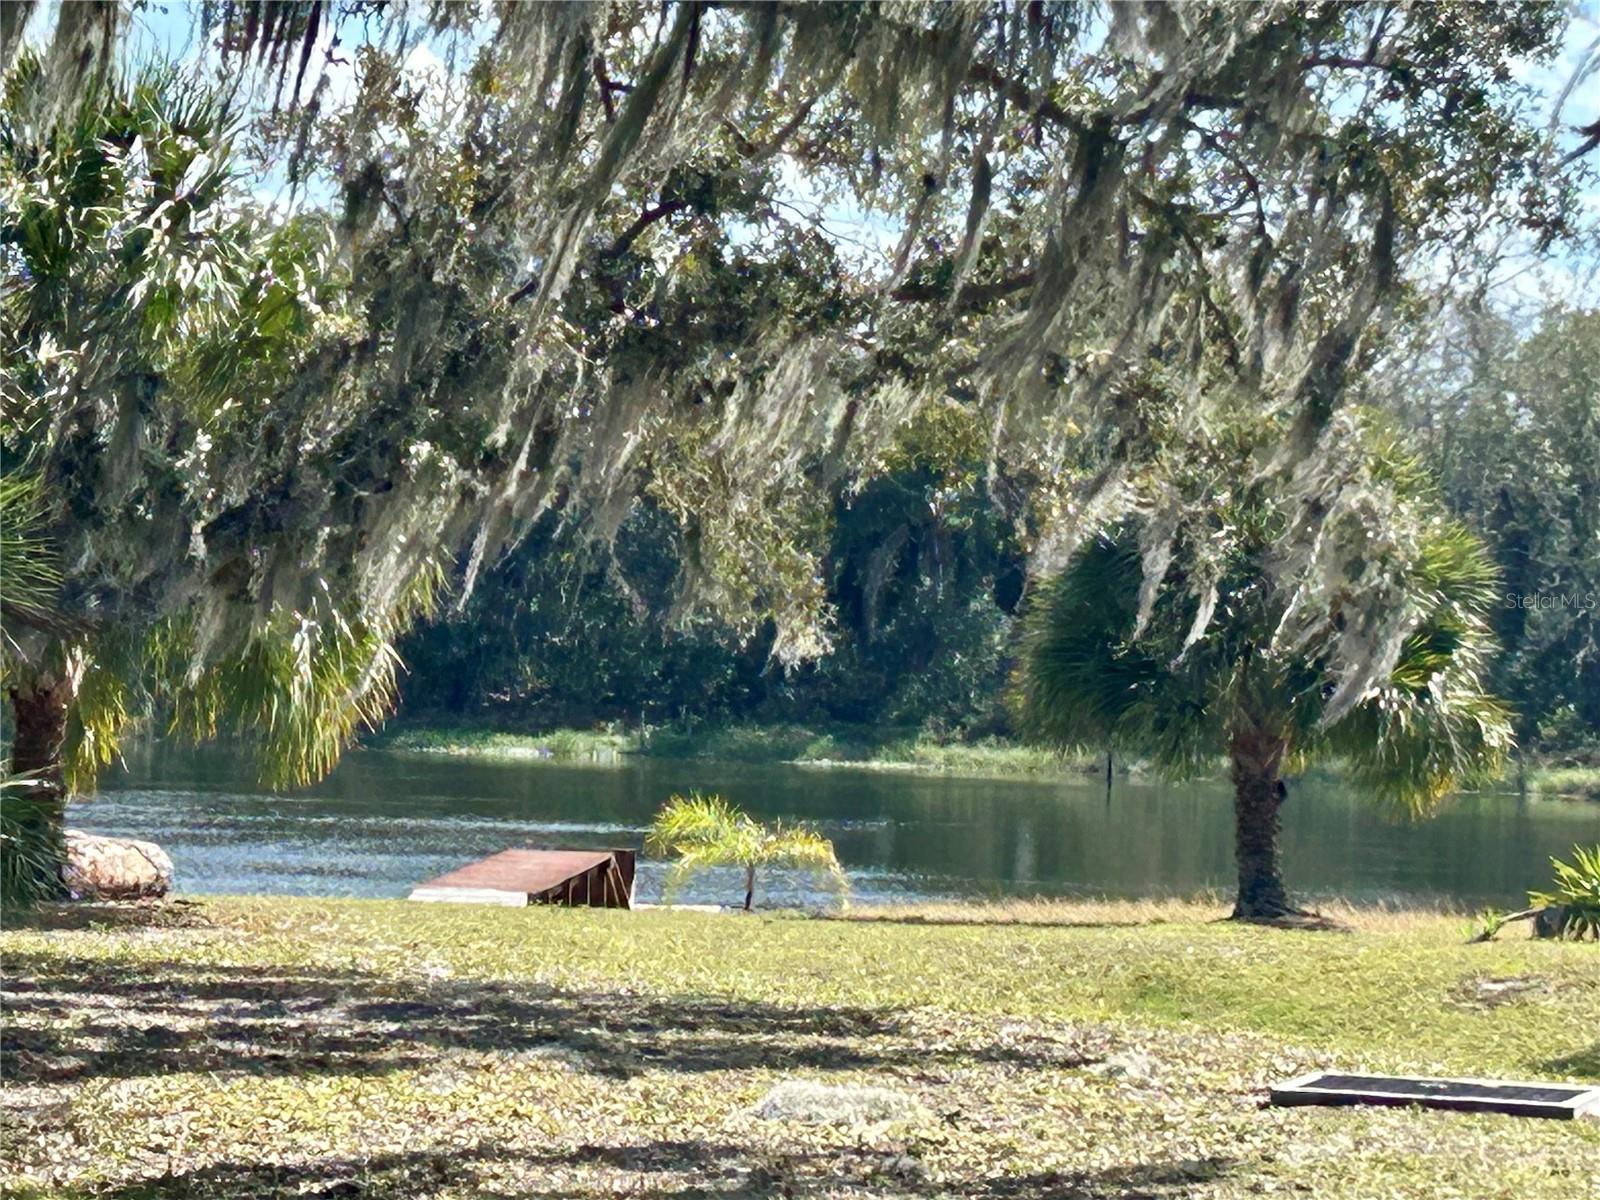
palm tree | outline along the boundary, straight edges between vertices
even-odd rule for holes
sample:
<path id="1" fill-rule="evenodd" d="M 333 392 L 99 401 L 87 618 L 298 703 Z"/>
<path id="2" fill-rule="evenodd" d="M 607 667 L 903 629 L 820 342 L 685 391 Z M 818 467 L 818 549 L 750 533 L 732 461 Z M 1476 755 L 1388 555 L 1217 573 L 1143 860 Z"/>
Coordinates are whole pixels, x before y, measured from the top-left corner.
<path id="1" fill-rule="evenodd" d="M 268 783 L 302 783 L 327 772 L 354 731 L 388 711 L 397 661 L 391 642 L 431 600 L 438 570 L 384 573 L 382 583 L 352 582 L 328 565 L 312 566 L 294 583 L 266 568 L 268 554 L 305 526 L 298 517 L 250 515 L 253 505 L 315 499 L 314 485 L 287 478 L 262 449 L 268 429 L 294 426 L 293 383 L 325 339 L 318 322 L 332 319 L 342 277 L 329 264 L 326 217 L 270 219 L 247 193 L 236 141 L 243 117 L 224 93 L 160 65 L 95 80 L 58 113 L 44 93 L 44 64 L 28 51 L 7 72 L 0 100 L 0 230 L 6 286 L 0 292 L 0 674 L 12 712 L 0 870 L 11 904 L 47 896 L 65 851 L 61 830 L 66 795 L 88 788 L 134 717 L 153 712 L 175 733 L 199 740 L 227 730 L 253 739 Z M 205 551 L 182 532 L 221 534 Z"/>
<path id="2" fill-rule="evenodd" d="M 65 852 L 57 800 L 59 778 L 24 739 L 19 747 L 14 729 L 12 753 L 19 770 L 0 762 L 0 908 L 24 905 L 59 890 L 58 864 Z M 22 618 L 37 624 L 52 619 L 60 577 L 51 547 L 42 532 L 45 509 L 40 481 L 32 475 L 8 474 L 0 477 L 0 681 L 10 686 L 14 642 L 9 631 Z"/>
<path id="3" fill-rule="evenodd" d="M 848 886 L 830 841 L 808 827 L 762 823 L 718 796 L 686 795 L 673 795 L 657 814 L 647 834 L 646 847 L 653 853 L 676 856 L 672 883 L 692 871 L 712 866 L 739 866 L 745 868 L 744 912 L 752 910 L 757 868 L 776 866 L 807 869 L 825 874 L 836 887 Z"/>
<path id="4" fill-rule="evenodd" d="M 1259 485 L 1206 497 L 1203 515 L 1165 544 L 1165 563 L 1152 588 L 1148 536 L 1129 522 L 1091 536 L 1034 599 L 1021 670 L 1020 700 L 1024 718 L 1041 738 L 1064 748 L 1112 748 L 1149 757 L 1170 777 L 1193 777 L 1227 756 L 1234 792 L 1237 891 L 1234 918 L 1266 921 L 1296 914 L 1281 877 L 1278 848 L 1280 811 L 1287 794 L 1285 776 L 1322 757 L 1343 760 L 1353 784 L 1415 816 L 1427 815 L 1453 790 L 1498 764 L 1512 742 L 1508 712 L 1479 686 L 1494 645 L 1486 620 L 1494 594 L 1495 572 L 1478 539 L 1431 508 L 1416 463 L 1391 443 L 1376 443 L 1367 450 L 1374 477 L 1387 481 L 1385 496 L 1412 504 L 1403 520 L 1431 512 L 1392 543 L 1411 547 L 1404 560 L 1389 564 L 1403 587 L 1387 665 L 1352 703 L 1339 702 L 1340 689 L 1356 668 L 1339 657 L 1344 626 L 1337 603 L 1326 637 L 1306 638 L 1293 626 L 1293 595 L 1275 583 L 1267 562 L 1280 543 L 1285 519 Z M 1251 478 L 1245 465 L 1235 465 L 1233 480 Z"/>

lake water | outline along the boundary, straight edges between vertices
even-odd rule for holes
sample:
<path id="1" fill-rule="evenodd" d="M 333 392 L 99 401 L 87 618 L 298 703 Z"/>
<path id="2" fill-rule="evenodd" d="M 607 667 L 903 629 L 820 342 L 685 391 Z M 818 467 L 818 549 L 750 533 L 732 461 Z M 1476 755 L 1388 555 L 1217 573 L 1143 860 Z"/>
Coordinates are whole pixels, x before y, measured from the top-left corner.
<path id="1" fill-rule="evenodd" d="M 674 791 L 717 791 L 762 817 L 811 820 L 834 842 L 858 903 L 951 896 L 1184 895 L 1231 884 L 1231 811 L 1223 786 L 1158 786 L 1118 781 L 1108 802 L 1102 784 L 1032 780 L 976 780 L 850 770 L 633 760 L 622 766 L 572 766 L 356 751 L 328 779 L 311 789 L 273 795 L 254 785 L 249 758 L 218 747 L 197 751 L 154 745 L 136 750 L 95 796 L 74 806 L 69 818 L 77 828 L 154 839 L 172 854 L 181 891 L 399 897 L 418 882 L 488 853 L 513 845 L 637 846 L 651 814 Z M 1600 804 L 1493 796 L 1463 797 L 1430 822 L 1392 823 L 1336 784 L 1292 784 L 1282 836 L 1286 878 L 1300 894 L 1368 900 L 1395 897 L 1449 898 L 1467 904 L 1515 904 L 1549 877 L 1548 856 L 1600 841 Z M 742 890 L 735 872 L 713 872 L 672 895 L 682 902 L 737 902 Z M 775 871 L 761 881 L 758 903 L 813 903 L 822 896 L 802 877 Z M 645 861 L 639 874 L 638 899 L 661 900 L 665 866 Z"/>

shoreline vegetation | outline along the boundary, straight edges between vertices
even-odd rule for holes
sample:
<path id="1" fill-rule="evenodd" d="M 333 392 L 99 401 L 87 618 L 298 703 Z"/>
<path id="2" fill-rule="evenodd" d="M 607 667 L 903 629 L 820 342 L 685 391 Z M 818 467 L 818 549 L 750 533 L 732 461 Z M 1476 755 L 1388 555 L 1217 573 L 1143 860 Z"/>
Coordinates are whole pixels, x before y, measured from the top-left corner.
<path id="1" fill-rule="evenodd" d="M 1103 781 L 1107 762 L 1103 754 L 1067 754 L 991 736 L 973 741 L 936 737 L 926 732 L 841 725 L 745 724 L 705 725 L 688 732 L 670 727 L 646 727 L 645 731 L 559 729 L 528 733 L 483 726 L 398 722 L 364 740 L 366 748 L 395 753 L 462 756 L 476 759 L 618 766 L 632 758 L 800 766 L 812 769 L 843 769 L 980 778 L 1062 778 L 1088 782 Z M 1600 766 L 1534 762 L 1526 770 L 1526 792 L 1533 797 L 1600 801 Z M 1114 760 L 1115 775 L 1140 780 L 1155 777 L 1142 760 Z M 1494 794 L 1518 794 L 1517 772 L 1513 765 L 1500 779 L 1478 791 Z M 1337 777 L 1337 767 L 1313 770 L 1311 777 Z M 1219 763 L 1215 781 L 1226 780 L 1225 767 Z"/>
<path id="2" fill-rule="evenodd" d="M 1347 934 L 1277 931 L 1217 921 L 1222 906 L 1197 902 L 1030 902 L 1012 906 L 908 908 L 822 919 L 802 915 L 494 908 L 275 897 L 209 897 L 160 905 L 57 907 L 8 923 L 0 938 L 7 983 L 6 1122 L 0 1165 L 16 1197 L 366 1195 L 616 1195 L 968 1197 L 1316 1194 L 1326 1200 L 1457 1195 L 1586 1200 L 1600 1167 L 1600 1125 L 1407 1110 L 1272 1109 L 1261 1105 L 1270 1084 L 1316 1069 L 1560 1079 L 1600 1075 L 1592 1016 L 1600 1003 L 1592 946 L 1518 940 L 1465 945 L 1462 916 L 1422 910 L 1340 910 Z"/>
<path id="3" fill-rule="evenodd" d="M 937 739 L 915 730 L 875 730 L 867 727 L 739 724 L 703 726 L 690 732 L 668 727 L 647 728 L 645 732 L 565 729 L 528 733 L 464 726 L 433 726 L 402 724 L 367 738 L 368 748 L 404 753 L 445 754 L 491 759 L 619 765 L 630 756 L 671 760 L 759 764 L 982 776 L 1104 775 L 1105 756 L 1061 756 L 1050 750 L 989 738 L 971 742 Z"/>

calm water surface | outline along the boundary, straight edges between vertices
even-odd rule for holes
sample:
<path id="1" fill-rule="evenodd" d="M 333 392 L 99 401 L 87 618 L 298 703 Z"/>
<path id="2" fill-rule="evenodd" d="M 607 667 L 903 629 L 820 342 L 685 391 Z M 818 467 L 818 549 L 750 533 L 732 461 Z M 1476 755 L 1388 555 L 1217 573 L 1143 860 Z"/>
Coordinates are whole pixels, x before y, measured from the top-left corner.
<path id="1" fill-rule="evenodd" d="M 70 818 L 79 828 L 154 839 L 172 854 L 183 891 L 382 897 L 404 896 L 413 884 L 485 854 L 513 845 L 638 846 L 650 815 L 674 791 L 718 791 L 760 816 L 813 821 L 834 842 L 860 903 L 947 896 L 1189 894 L 1231 882 L 1231 816 L 1227 789 L 1213 785 L 1174 787 L 1118 782 L 1108 803 L 1102 785 L 1052 781 L 974 780 L 800 767 L 634 761 L 622 766 L 568 766 L 356 751 L 322 785 L 276 795 L 255 786 L 248 758 L 224 749 L 188 750 L 156 746 L 135 751 L 99 794 L 75 806 Z M 1407 896 L 1508 905 L 1549 877 L 1548 857 L 1600 839 L 1600 804 L 1494 797 L 1463 797 L 1432 821 L 1411 825 L 1390 823 L 1338 785 L 1294 784 L 1283 818 L 1286 877 L 1302 894 L 1370 899 Z M 734 902 L 743 891 L 734 872 L 712 872 L 673 895 L 683 902 Z M 821 898 L 804 877 L 772 872 L 759 891 L 764 903 L 810 903 Z M 638 898 L 660 900 L 665 872 L 660 864 L 642 863 Z"/>

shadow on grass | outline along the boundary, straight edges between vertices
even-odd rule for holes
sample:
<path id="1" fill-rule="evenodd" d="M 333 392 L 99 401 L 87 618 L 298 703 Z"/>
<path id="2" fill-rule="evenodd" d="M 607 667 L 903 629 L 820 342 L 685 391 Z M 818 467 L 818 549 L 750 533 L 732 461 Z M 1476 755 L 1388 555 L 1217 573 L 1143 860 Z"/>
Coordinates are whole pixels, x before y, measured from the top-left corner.
<path id="1" fill-rule="evenodd" d="M 1556 1074 L 1569 1075 L 1596 1080 L 1600 1080 L 1600 1039 L 1585 1048 L 1566 1055 L 1560 1056 L 1546 1060 L 1539 1064 L 1541 1070 Z"/>
<path id="2" fill-rule="evenodd" d="M 77 901 L 18 910 L 7 909 L 0 913 L 0 926 L 9 931 L 65 932 L 160 928 L 198 928 L 211 926 L 202 901 L 179 898 L 165 898 L 152 900 L 101 902 Z"/>
<path id="3" fill-rule="evenodd" d="M 18 1200 L 43 1200 L 46 1195 L 58 1200 L 223 1200 L 292 1196 L 331 1200 L 336 1197 L 361 1197 L 368 1200 L 426 1197 L 475 1178 L 480 1167 L 510 1157 L 498 1149 L 467 1146 L 405 1153 L 329 1159 L 293 1164 L 223 1162 L 134 1181 L 108 1188 L 62 1192 L 21 1193 Z M 490 1196 L 495 1194 L 475 1191 L 475 1195 Z"/>
<path id="4" fill-rule="evenodd" d="M 1094 1060 L 1084 1048 L 1050 1039 L 991 1040 L 979 1035 L 956 1047 L 930 1049 L 896 1010 L 845 1006 L 791 1006 L 703 996 L 665 996 L 623 991 L 578 991 L 522 982 L 408 980 L 355 971 L 151 961 L 123 966 L 93 959 L 16 954 L 6 961 L 6 1023 L 0 1042 L 6 1078 L 22 1082 L 72 1082 L 196 1071 L 291 1076 L 376 1073 L 424 1066 L 454 1049 L 505 1054 L 557 1052 L 574 1057 L 584 1071 L 624 1079 L 645 1070 L 696 1072 L 761 1068 L 843 1070 L 947 1061 L 1071 1067 Z"/>
<path id="5" fill-rule="evenodd" d="M 914 1198 L 959 1195 L 975 1200 L 1119 1200 L 1190 1196 L 1196 1187 L 1225 1176 L 1232 1164 L 1214 1159 L 1150 1163 L 1080 1172 L 1003 1172 L 958 1179 L 929 1179 L 917 1158 L 895 1149 L 767 1150 L 711 1140 L 675 1140 L 616 1146 L 586 1144 L 554 1151 L 521 1151 L 499 1146 L 458 1146 L 368 1157 L 331 1158 L 286 1165 L 224 1162 L 92 1192 L 69 1193 L 61 1200 L 242 1200 L 289 1195 L 320 1198 L 355 1197 L 377 1200 L 469 1194 L 484 1200 L 545 1200 L 611 1197 L 624 1185 L 626 1195 L 642 1199 L 825 1196 L 846 1185 L 853 1193 Z"/>

